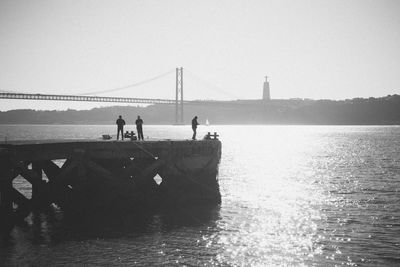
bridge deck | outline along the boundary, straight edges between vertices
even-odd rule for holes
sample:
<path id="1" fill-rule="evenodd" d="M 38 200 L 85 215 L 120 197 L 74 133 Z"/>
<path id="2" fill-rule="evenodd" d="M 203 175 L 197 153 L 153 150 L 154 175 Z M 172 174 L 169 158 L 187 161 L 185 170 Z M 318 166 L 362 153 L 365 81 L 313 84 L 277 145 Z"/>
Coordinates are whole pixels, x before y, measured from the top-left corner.
<path id="1" fill-rule="evenodd" d="M 9 99 L 32 100 L 40 100 L 63 101 L 72 101 L 95 102 L 104 102 L 127 103 L 131 103 L 154 104 L 176 104 L 176 100 L 166 99 L 156 99 L 138 98 L 116 97 L 89 96 L 75 95 L 66 95 L 44 94 L 38 94 L 16 93 L 0 93 L 0 99 Z"/>

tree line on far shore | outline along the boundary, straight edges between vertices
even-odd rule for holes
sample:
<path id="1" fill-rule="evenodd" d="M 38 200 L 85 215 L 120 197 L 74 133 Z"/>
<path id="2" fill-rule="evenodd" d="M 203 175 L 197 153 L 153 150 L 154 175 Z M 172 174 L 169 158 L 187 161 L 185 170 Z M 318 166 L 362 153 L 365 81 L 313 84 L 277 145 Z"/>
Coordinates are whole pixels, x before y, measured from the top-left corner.
<path id="1" fill-rule="evenodd" d="M 198 115 L 200 124 L 207 119 L 213 124 L 299 124 L 322 125 L 400 125 L 400 95 L 390 95 L 385 97 L 375 98 L 358 98 L 338 101 L 328 100 L 295 99 L 283 100 L 272 100 L 268 101 L 256 100 L 223 101 L 207 102 L 199 102 L 184 106 L 185 123 L 190 124 L 192 117 Z M 175 120 L 175 106 L 158 104 L 145 107 L 137 106 L 119 106 L 95 108 L 88 110 L 66 110 L 62 111 L 52 110 L 43 111 L 26 109 L 0 112 L 0 124 L 115 124 L 118 115 L 122 115 L 128 124 L 133 124 L 138 114 L 143 118 L 146 124 L 173 124 Z"/>

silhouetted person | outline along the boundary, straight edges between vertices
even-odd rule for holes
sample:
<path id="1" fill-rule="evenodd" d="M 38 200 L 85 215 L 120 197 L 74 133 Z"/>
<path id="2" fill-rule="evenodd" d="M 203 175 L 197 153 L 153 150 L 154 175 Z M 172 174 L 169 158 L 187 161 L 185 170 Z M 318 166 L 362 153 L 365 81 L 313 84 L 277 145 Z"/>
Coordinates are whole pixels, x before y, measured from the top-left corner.
<path id="1" fill-rule="evenodd" d="M 197 116 L 195 116 L 192 120 L 192 125 L 193 133 L 192 140 L 196 140 L 196 133 L 197 127 L 199 124 L 197 121 Z"/>
<path id="2" fill-rule="evenodd" d="M 139 117 L 141 116 L 138 116 L 136 122 L 135 121 L 136 125 L 136 126 L 138 134 L 138 140 L 144 140 L 143 135 L 143 130 L 142 126 L 143 124 L 143 120 Z"/>
<path id="3" fill-rule="evenodd" d="M 117 141 L 119 138 L 119 134 L 121 131 L 121 137 L 123 141 L 124 139 L 123 130 L 124 124 L 125 126 L 125 121 L 123 120 L 121 115 L 119 115 L 119 117 L 116 122 L 117 126 Z"/>

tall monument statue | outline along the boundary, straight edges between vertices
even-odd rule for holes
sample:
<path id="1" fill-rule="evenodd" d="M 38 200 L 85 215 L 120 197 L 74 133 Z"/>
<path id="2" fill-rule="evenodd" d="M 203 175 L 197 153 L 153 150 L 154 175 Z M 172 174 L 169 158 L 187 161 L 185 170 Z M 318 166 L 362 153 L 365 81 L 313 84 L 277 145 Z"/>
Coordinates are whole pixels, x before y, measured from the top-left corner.
<path id="1" fill-rule="evenodd" d="M 261 99 L 265 100 L 269 100 L 271 99 L 270 94 L 270 88 L 268 80 L 268 76 L 265 76 L 266 79 L 263 85 L 263 98 Z"/>

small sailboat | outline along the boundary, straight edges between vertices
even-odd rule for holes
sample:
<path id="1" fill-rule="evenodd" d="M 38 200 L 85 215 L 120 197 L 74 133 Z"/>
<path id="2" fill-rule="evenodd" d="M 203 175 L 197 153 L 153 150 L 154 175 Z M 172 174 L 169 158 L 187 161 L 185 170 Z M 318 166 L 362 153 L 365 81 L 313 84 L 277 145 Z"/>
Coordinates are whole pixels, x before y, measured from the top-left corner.
<path id="1" fill-rule="evenodd" d="M 206 119 L 205 125 L 208 126 L 210 125 L 209 121 L 210 120 Z"/>

